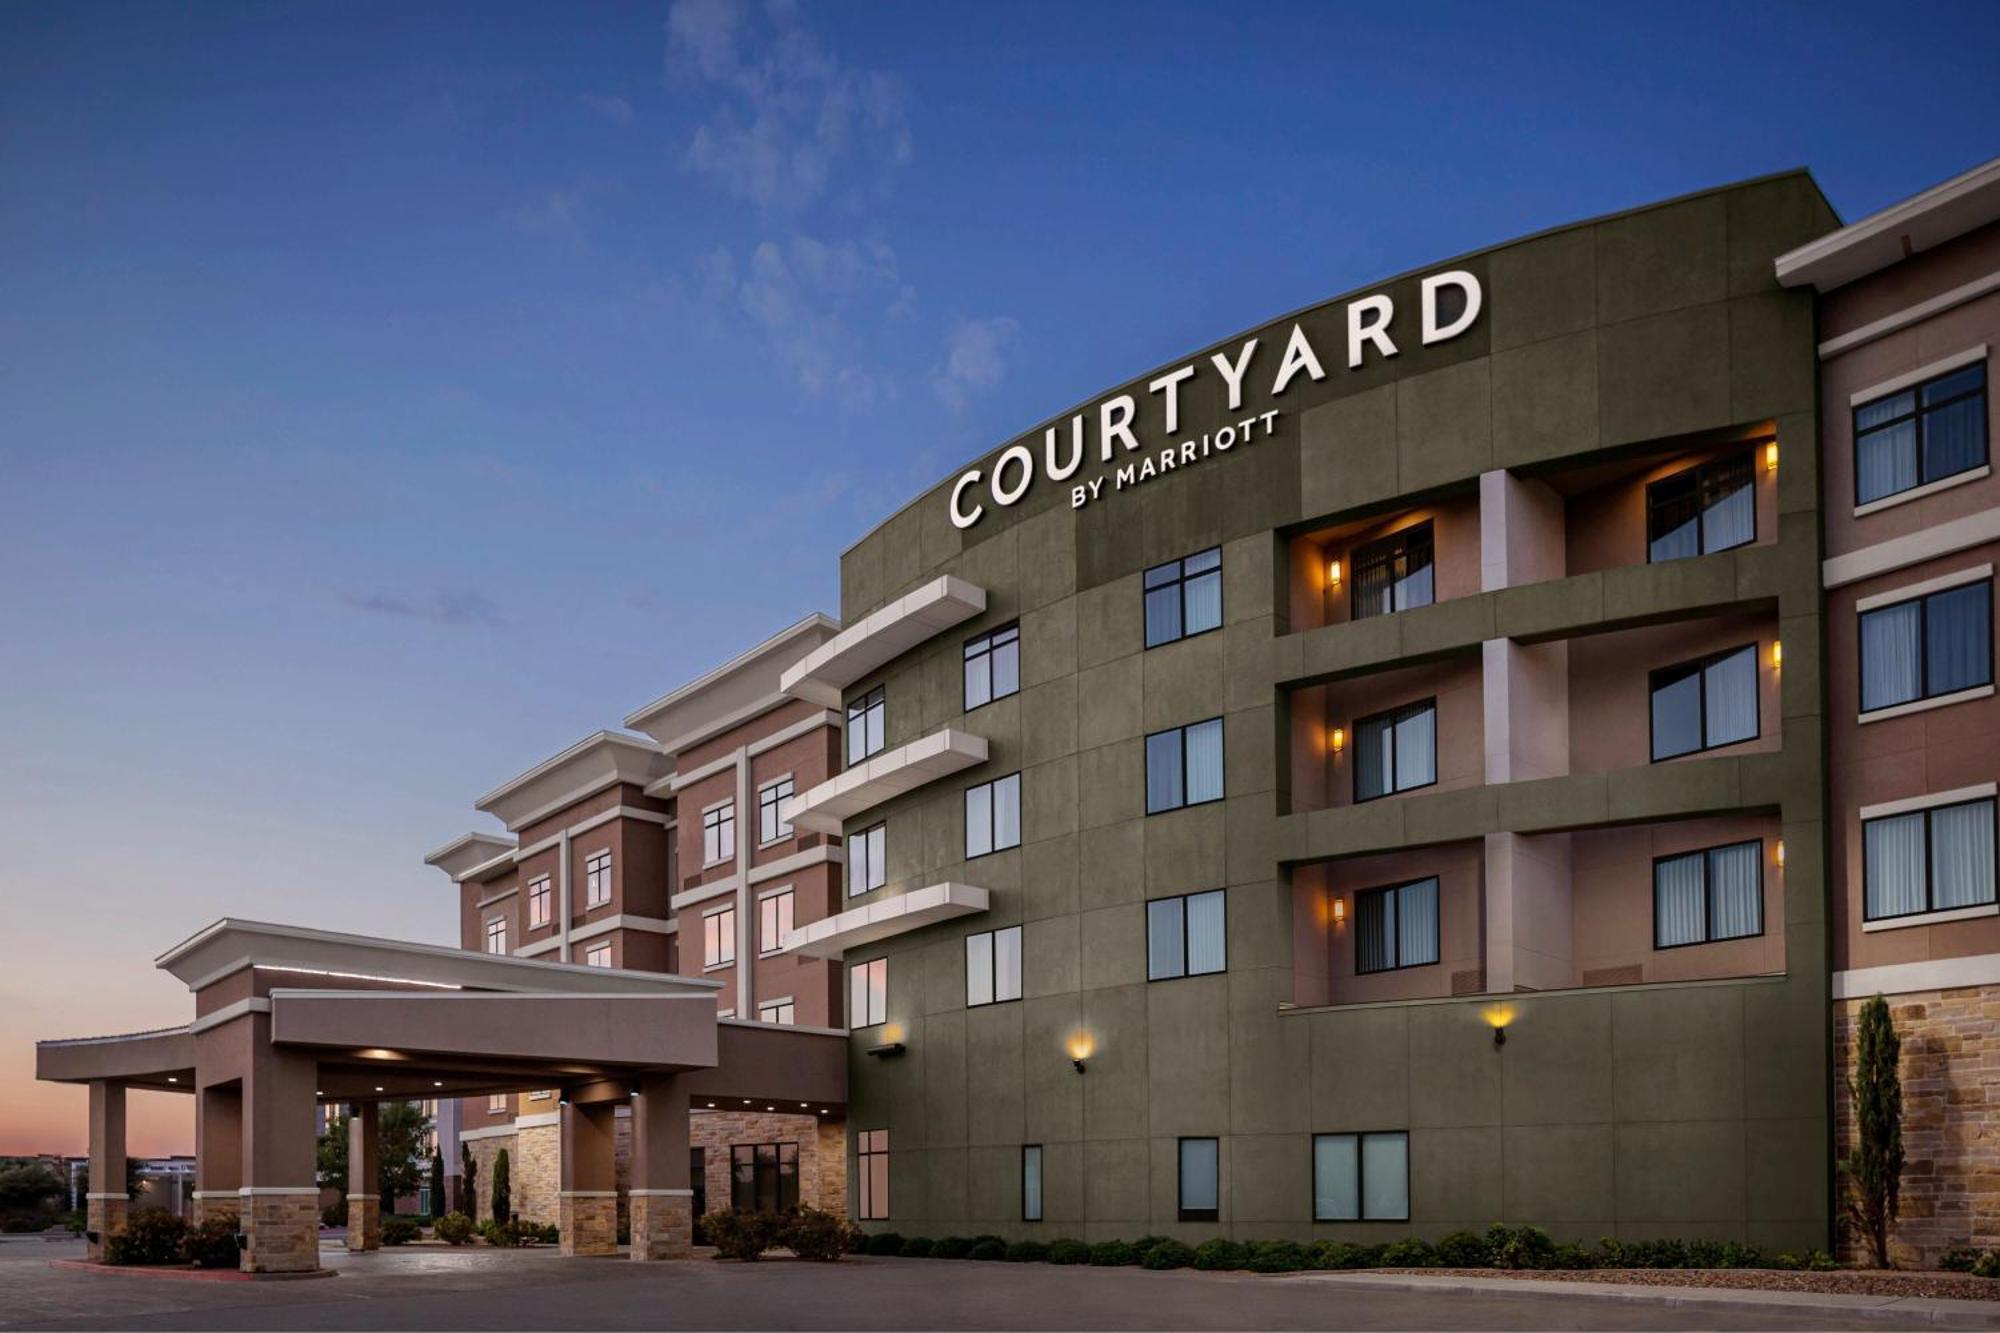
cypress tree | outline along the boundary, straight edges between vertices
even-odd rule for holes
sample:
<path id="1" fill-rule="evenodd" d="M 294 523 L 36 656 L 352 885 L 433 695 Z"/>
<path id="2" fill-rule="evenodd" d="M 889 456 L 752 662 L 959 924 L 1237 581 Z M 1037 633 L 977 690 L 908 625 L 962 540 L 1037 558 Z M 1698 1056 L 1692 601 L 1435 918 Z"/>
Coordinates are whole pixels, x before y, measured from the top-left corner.
<path id="1" fill-rule="evenodd" d="M 469 1144 L 461 1141 L 460 1145 L 461 1163 L 461 1195 L 458 1210 L 470 1218 L 477 1218 L 477 1195 L 476 1184 L 478 1173 L 478 1162 L 471 1153 Z"/>
<path id="2" fill-rule="evenodd" d="M 1900 1043 L 1885 1000 L 1879 995 L 1865 1002 L 1857 1016 L 1853 1072 L 1849 1087 L 1854 1109 L 1856 1140 L 1843 1165 L 1848 1184 L 1847 1215 L 1865 1239 L 1876 1267 L 1889 1268 L 1888 1235 L 1899 1213 L 1899 1189 L 1904 1157 L 1901 1129 L 1902 1098 L 1898 1068 Z"/>
<path id="3" fill-rule="evenodd" d="M 496 1222 L 504 1223 L 510 1220 L 511 1208 L 510 1173 L 509 1155 L 507 1149 L 503 1148 L 498 1151 L 494 1164 L 492 1191 L 492 1201 L 493 1217 Z"/>
<path id="4" fill-rule="evenodd" d="M 429 1181 L 431 1202 L 430 1211 L 433 1216 L 442 1216 L 447 1210 L 444 1194 L 444 1166 L 440 1149 L 433 1152 L 430 1168 L 430 1177 Z"/>

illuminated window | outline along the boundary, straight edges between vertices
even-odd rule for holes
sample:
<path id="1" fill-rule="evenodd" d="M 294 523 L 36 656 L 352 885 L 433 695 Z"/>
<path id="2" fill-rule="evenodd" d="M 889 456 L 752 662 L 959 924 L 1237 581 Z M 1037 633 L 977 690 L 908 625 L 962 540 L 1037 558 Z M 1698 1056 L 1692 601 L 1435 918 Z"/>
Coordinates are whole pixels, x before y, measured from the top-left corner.
<path id="1" fill-rule="evenodd" d="M 782 951 L 784 938 L 794 927 L 795 896 L 793 890 L 787 889 L 759 899 L 759 950 L 763 955 Z"/>
<path id="2" fill-rule="evenodd" d="M 858 1028 L 880 1025 L 886 1021 L 887 958 L 880 958 L 850 965 L 850 992 L 849 1027 Z"/>
<path id="3" fill-rule="evenodd" d="M 489 1114 L 504 1114 L 510 1110 L 510 1097 L 505 1094 L 489 1095 L 487 1109 Z"/>

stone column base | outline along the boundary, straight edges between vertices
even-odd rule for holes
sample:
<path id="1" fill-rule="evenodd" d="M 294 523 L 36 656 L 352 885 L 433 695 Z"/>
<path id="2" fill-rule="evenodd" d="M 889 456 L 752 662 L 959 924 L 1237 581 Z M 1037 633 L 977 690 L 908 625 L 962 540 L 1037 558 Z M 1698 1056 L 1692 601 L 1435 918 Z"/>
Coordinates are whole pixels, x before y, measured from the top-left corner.
<path id="1" fill-rule="evenodd" d="M 559 1197 L 560 1254 L 567 1256 L 613 1255 L 617 1249 L 616 1214 L 616 1196 L 614 1191 L 563 1191 Z"/>
<path id="2" fill-rule="evenodd" d="M 348 1197 L 346 1247 L 351 1252 L 379 1250 L 382 1244 L 382 1230 L 379 1199 L 373 1195 L 350 1193 Z"/>
<path id="3" fill-rule="evenodd" d="M 692 1247 L 692 1189 L 652 1190 L 633 1189 L 630 1194 L 630 1257 L 637 1261 L 683 1259 L 690 1256 Z"/>
<path id="4" fill-rule="evenodd" d="M 87 1243 L 87 1259 L 101 1263 L 104 1258 L 105 1244 L 110 1238 L 125 1231 L 129 1215 L 130 1201 L 126 1195 L 101 1196 L 92 1192 L 86 1199 L 86 1230 L 88 1236 L 95 1236 Z"/>
<path id="5" fill-rule="evenodd" d="M 241 1201 L 235 1190 L 218 1192 L 196 1191 L 191 1195 L 193 1224 L 199 1226 L 216 1219 L 236 1219 L 240 1231 Z"/>
<path id="6" fill-rule="evenodd" d="M 240 1199 L 241 1224 L 248 1238 L 240 1263 L 241 1271 L 259 1273 L 312 1271 L 318 1269 L 319 1227 L 318 1189 L 308 1188 L 280 1193 L 244 1193 Z"/>

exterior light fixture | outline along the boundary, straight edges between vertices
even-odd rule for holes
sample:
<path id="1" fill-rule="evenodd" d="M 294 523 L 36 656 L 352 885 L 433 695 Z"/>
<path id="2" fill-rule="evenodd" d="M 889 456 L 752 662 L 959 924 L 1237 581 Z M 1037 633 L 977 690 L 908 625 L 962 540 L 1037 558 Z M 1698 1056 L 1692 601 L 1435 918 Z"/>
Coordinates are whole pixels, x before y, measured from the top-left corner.
<path id="1" fill-rule="evenodd" d="M 867 1048 L 866 1053 L 877 1058 L 893 1058 L 900 1057 L 906 1050 L 905 1044 L 900 1041 L 894 1041 Z"/>
<path id="2" fill-rule="evenodd" d="M 1771 663 L 1774 670 L 1780 668 L 1782 664 L 1782 644 L 1780 640 L 1773 640 L 1771 652 Z"/>
<path id="3" fill-rule="evenodd" d="M 1501 1003 L 1488 1005 L 1481 1010 L 1481 1018 L 1493 1029 L 1495 1048 L 1504 1046 L 1506 1039 L 1506 1030 L 1516 1016 L 1514 1006 Z"/>
<path id="4" fill-rule="evenodd" d="M 1775 849 L 1775 858 L 1777 866 L 1782 869 L 1785 864 L 1785 842 L 1781 839 L 1777 841 Z"/>
<path id="5" fill-rule="evenodd" d="M 1337 924 L 1343 923 L 1346 913 L 1344 897 L 1337 897 L 1333 900 L 1332 909 L 1332 919 Z"/>
<path id="6" fill-rule="evenodd" d="M 1330 743 L 1332 751 L 1337 754 L 1344 750 L 1346 742 L 1346 733 L 1344 728 L 1336 726 L 1330 732 Z"/>
<path id="7" fill-rule="evenodd" d="M 1766 470 L 1775 471 L 1778 465 L 1778 444 L 1773 441 L 1766 444 L 1764 452 Z"/>
<path id="8" fill-rule="evenodd" d="M 1095 1046 L 1094 1039 L 1088 1032 L 1078 1031 L 1070 1036 L 1066 1043 L 1066 1051 L 1076 1072 L 1080 1074 L 1086 1073 L 1086 1062 L 1094 1052 Z"/>
<path id="9" fill-rule="evenodd" d="M 1330 562 L 1328 569 L 1328 581 L 1330 587 L 1339 587 L 1342 577 L 1341 562 L 1336 559 Z"/>

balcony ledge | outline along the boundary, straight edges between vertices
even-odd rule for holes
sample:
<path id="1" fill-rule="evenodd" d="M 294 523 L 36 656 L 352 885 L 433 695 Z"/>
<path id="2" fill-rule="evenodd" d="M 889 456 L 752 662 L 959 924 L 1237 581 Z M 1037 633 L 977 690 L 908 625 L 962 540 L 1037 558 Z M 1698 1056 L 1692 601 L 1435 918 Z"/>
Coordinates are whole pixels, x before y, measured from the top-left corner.
<path id="1" fill-rule="evenodd" d="M 811 957 L 837 959 L 849 950 L 948 920 L 987 911 L 990 902 L 987 889 L 957 882 L 944 882 L 852 909 L 799 927 L 784 937 L 784 951 Z"/>
<path id="2" fill-rule="evenodd" d="M 950 774 L 987 761 L 988 744 L 985 738 L 949 727 L 893 750 L 885 751 L 815 787 L 788 803 L 783 817 L 796 828 L 839 836 L 844 821 L 885 801 Z"/>
<path id="3" fill-rule="evenodd" d="M 943 575 L 884 605 L 858 623 L 834 635 L 787 670 L 781 678 L 781 690 L 792 697 L 832 708 L 840 708 L 844 690 L 871 672 L 941 632 L 986 610 L 987 591 L 954 576 Z"/>

